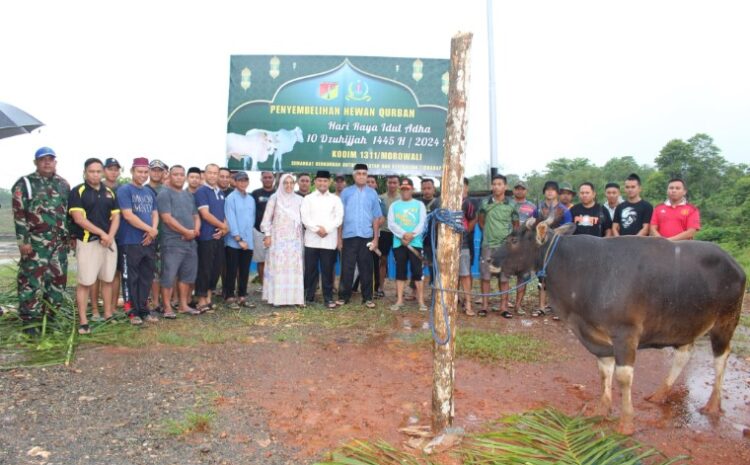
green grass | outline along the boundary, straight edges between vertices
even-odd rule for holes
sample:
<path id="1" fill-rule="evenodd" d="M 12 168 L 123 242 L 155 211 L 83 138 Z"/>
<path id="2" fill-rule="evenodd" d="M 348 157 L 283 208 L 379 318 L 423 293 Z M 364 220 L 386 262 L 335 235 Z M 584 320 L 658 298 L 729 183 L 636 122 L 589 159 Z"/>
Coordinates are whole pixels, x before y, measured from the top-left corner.
<path id="1" fill-rule="evenodd" d="M 159 430 L 164 433 L 171 436 L 182 436 L 195 433 L 204 433 L 210 431 L 213 422 L 217 415 L 215 408 L 216 403 L 220 397 L 219 393 L 214 390 L 209 392 L 200 392 L 196 395 L 196 399 L 194 404 L 191 408 L 187 409 L 179 419 L 166 419 L 162 421 Z"/>
<path id="2" fill-rule="evenodd" d="M 739 324 L 747 328 L 750 328 L 750 314 L 745 313 L 747 314 L 741 314 Z"/>
<path id="3" fill-rule="evenodd" d="M 733 353 L 740 357 L 750 357 L 750 335 L 749 335 L 737 329 L 733 337 L 731 345 L 731 349 Z"/>
<path id="4" fill-rule="evenodd" d="M 511 362 L 525 362 L 530 363 L 546 361 L 552 357 L 552 353 L 546 342 L 526 334 L 499 334 L 495 332 L 473 329 L 459 329 L 456 338 L 456 352 L 458 356 L 477 360 L 484 363 Z M 432 337 L 431 333 L 419 333 L 412 338 L 413 342 L 419 344 L 432 344 Z"/>
<path id="5" fill-rule="evenodd" d="M 279 342 L 291 342 L 296 343 L 304 341 L 305 337 L 299 327 L 285 327 L 273 333 L 272 340 Z"/>
<path id="6" fill-rule="evenodd" d="M 194 433 L 206 432 L 210 431 L 212 423 L 216 416 L 215 412 L 211 410 L 207 411 L 202 411 L 188 410 L 180 420 L 168 419 L 163 422 L 160 429 L 165 433 L 172 436 L 181 436 Z"/>
<path id="7" fill-rule="evenodd" d="M 15 228 L 12 210 L 12 208 L 9 201 L 8 203 L 4 203 L 0 209 L 0 236 L 13 236 L 15 241 Z"/>
<path id="8" fill-rule="evenodd" d="M 471 329 L 459 330 L 456 342 L 457 351 L 458 355 L 477 359 L 484 362 L 536 362 L 545 360 L 548 356 L 547 343 L 526 334 L 501 334 Z"/>

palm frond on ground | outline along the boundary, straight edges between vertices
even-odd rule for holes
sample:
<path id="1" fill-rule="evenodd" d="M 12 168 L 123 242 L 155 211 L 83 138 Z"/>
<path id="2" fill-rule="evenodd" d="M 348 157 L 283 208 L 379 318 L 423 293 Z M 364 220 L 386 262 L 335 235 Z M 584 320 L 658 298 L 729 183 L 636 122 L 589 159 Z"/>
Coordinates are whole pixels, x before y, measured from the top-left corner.
<path id="1" fill-rule="evenodd" d="M 74 301 L 65 293 L 63 304 L 60 308 L 48 313 L 44 318 L 30 322 L 23 322 L 14 309 L 18 302 L 14 291 L 0 292 L 0 305 L 6 310 L 0 317 L 0 370 L 10 369 L 20 367 L 36 367 L 47 366 L 70 362 L 74 355 L 78 340 L 77 333 L 77 316 Z"/>
<path id="2" fill-rule="evenodd" d="M 569 417 L 553 409 L 543 409 L 524 413 L 500 420 L 492 427 L 492 431 L 474 436 L 468 441 L 461 451 L 464 465 L 512 464 L 535 465 L 664 465 L 679 463 L 685 463 L 686 457 L 667 458 L 657 450 L 646 447 L 627 437 L 609 432 L 598 425 L 598 419 L 579 416 Z"/>

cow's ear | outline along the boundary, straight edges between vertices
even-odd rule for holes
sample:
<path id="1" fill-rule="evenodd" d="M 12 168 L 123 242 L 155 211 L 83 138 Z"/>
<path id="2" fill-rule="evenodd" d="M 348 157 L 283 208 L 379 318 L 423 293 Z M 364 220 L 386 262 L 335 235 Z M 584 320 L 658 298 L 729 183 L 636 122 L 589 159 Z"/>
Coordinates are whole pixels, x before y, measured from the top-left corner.
<path id="1" fill-rule="evenodd" d="M 529 218 L 528 218 L 524 224 L 524 225 L 526 229 L 532 231 L 537 221 L 536 218 L 531 217 Z"/>
<path id="2" fill-rule="evenodd" d="M 576 229 L 576 224 L 574 223 L 568 223 L 561 226 L 560 226 L 554 230 L 557 235 L 565 236 L 572 235 Z"/>
<path id="3" fill-rule="evenodd" d="M 547 234 L 549 227 L 548 222 L 542 222 L 536 226 L 536 240 L 539 245 L 544 244 L 547 239 Z"/>

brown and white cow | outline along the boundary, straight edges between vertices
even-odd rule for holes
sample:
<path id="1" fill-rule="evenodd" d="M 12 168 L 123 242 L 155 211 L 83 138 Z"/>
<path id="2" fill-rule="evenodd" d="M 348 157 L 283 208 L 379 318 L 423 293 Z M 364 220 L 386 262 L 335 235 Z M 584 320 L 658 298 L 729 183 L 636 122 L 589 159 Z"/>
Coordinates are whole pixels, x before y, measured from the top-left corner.
<path id="1" fill-rule="evenodd" d="M 715 362 L 715 380 L 710 398 L 701 411 L 707 414 L 720 414 L 722 381 L 730 349 L 730 341 L 739 320 L 746 281 L 745 273 L 733 258 L 715 244 L 699 241 L 674 242 L 661 238 L 629 236 L 603 239 L 584 235 L 571 236 L 576 225 L 564 225 L 552 231 L 545 222 L 534 225 L 533 221 L 510 235 L 493 260 L 493 265 L 509 275 L 542 269 L 545 255 L 548 259 L 545 282 L 551 305 L 559 316 L 564 319 L 588 351 L 597 357 L 602 386 L 597 414 L 608 415 L 612 400 L 612 376 L 618 380 L 622 395 L 622 409 L 618 430 L 626 435 L 634 432 L 631 393 L 634 360 L 638 349 L 672 347 L 676 349 L 672 368 L 660 387 L 647 400 L 663 402 L 690 357 L 694 342 L 705 334 L 709 335 Z M 560 236 L 554 252 L 548 253 L 556 235 Z"/>

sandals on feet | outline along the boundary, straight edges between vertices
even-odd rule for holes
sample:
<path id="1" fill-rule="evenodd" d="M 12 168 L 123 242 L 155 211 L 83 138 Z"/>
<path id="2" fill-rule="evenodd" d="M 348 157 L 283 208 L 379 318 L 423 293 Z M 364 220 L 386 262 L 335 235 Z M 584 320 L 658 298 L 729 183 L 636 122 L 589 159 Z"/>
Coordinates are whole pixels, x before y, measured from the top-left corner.
<path id="1" fill-rule="evenodd" d="M 373 301 L 369 300 L 365 302 L 364 303 L 365 307 L 371 309 L 372 309 L 376 308 L 376 304 Z"/>
<path id="2" fill-rule="evenodd" d="M 165 311 L 164 315 L 162 316 L 166 319 L 176 319 L 177 317 L 176 313 L 174 311 L 170 310 L 169 311 Z"/>
<path id="3" fill-rule="evenodd" d="M 329 309 L 335 309 L 337 306 L 336 302 L 332 301 L 329 301 L 325 303 L 325 306 Z"/>
<path id="4" fill-rule="evenodd" d="M 428 307 L 426 305 L 422 304 L 419 307 L 419 311 L 422 312 L 426 312 L 428 311 Z"/>
<path id="5" fill-rule="evenodd" d="M 138 316 L 134 315 L 130 315 L 129 318 L 129 320 L 132 326 L 133 325 L 138 326 L 143 324 L 143 320 Z"/>
<path id="6" fill-rule="evenodd" d="M 392 305 L 391 304 L 390 310 L 395 312 L 398 311 L 402 310 L 403 306 L 403 304 L 396 303 Z"/>
<path id="7" fill-rule="evenodd" d="M 211 306 L 210 304 L 205 304 L 203 305 L 198 305 L 196 308 L 196 309 L 200 314 L 205 313 L 213 308 Z"/>
<path id="8" fill-rule="evenodd" d="M 196 315 L 200 315 L 201 313 L 200 311 L 194 308 L 190 307 L 188 307 L 187 310 L 182 311 L 181 309 L 179 312 L 181 314 Z"/>
<path id="9" fill-rule="evenodd" d="M 532 311 L 531 314 L 532 317 L 540 317 L 545 315 L 545 313 L 544 309 L 539 308 Z"/>
<path id="10" fill-rule="evenodd" d="M 87 335 L 91 333 L 91 328 L 90 330 L 89 324 L 81 324 L 78 329 L 78 334 L 81 335 Z"/>
<path id="11" fill-rule="evenodd" d="M 481 308 L 477 313 L 478 316 L 482 317 L 486 317 L 488 314 L 488 310 L 484 308 Z"/>
<path id="12" fill-rule="evenodd" d="M 500 313 L 501 316 L 507 319 L 509 319 L 513 318 L 513 314 L 510 312 L 506 310 Z"/>

